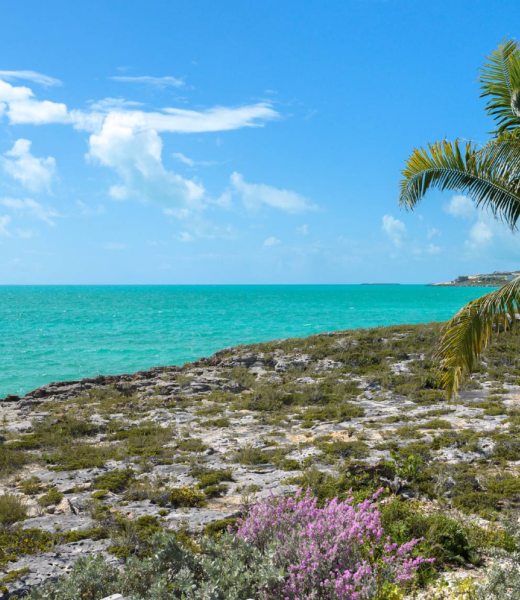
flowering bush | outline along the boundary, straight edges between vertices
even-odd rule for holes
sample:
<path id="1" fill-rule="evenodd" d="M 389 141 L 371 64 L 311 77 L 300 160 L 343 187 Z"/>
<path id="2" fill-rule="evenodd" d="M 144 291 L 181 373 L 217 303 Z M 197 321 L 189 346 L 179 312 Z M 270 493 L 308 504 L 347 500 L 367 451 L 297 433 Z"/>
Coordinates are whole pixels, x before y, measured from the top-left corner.
<path id="1" fill-rule="evenodd" d="M 421 540 L 413 540 L 402 545 L 394 544 L 384 537 L 379 513 L 375 503 L 378 493 L 371 499 L 355 506 L 352 495 L 343 502 L 336 500 L 327 501 L 323 508 L 319 508 L 316 500 L 308 491 L 305 495 L 300 492 L 293 498 L 271 498 L 254 506 L 246 517 L 239 522 L 237 536 L 248 542 L 264 552 L 272 552 L 275 564 L 287 573 L 283 581 L 267 593 L 265 597 L 275 600 L 363 600 L 383 598 L 390 588 L 412 579 L 420 565 L 433 560 L 420 557 L 412 558 L 412 549 Z"/>

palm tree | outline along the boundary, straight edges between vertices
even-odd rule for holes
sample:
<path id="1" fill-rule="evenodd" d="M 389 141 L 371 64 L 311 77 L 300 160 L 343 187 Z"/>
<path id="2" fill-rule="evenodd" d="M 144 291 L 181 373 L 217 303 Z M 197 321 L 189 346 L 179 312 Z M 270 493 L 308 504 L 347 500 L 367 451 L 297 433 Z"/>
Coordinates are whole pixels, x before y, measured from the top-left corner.
<path id="1" fill-rule="evenodd" d="M 406 163 L 400 187 L 399 206 L 412 211 L 431 188 L 455 191 L 466 193 L 478 207 L 490 209 L 495 217 L 502 220 L 515 230 L 520 216 L 520 46 L 513 40 L 505 40 L 490 55 L 480 72 L 481 96 L 488 99 L 486 111 L 497 122 L 492 139 L 483 146 L 471 142 L 441 141 L 413 151 Z M 467 304 L 445 325 L 437 353 L 443 372 L 442 383 L 450 399 L 456 395 L 461 382 L 473 371 L 483 352 L 498 331 L 509 331 L 515 322 L 515 313 L 520 311 L 520 276 L 501 288 Z"/>

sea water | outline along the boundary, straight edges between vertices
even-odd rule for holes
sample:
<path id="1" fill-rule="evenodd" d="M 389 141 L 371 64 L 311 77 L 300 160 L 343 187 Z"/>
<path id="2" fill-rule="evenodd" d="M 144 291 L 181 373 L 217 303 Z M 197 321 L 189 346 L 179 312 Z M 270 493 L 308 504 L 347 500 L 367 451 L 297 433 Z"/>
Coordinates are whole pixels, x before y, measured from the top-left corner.
<path id="1" fill-rule="evenodd" d="M 488 292 L 489 288 L 430 287 L 418 285 L 338 285 L 202 286 L 0 286 L 0 399 L 7 394 L 21 394 L 52 381 L 75 379 L 103 374 L 127 373 L 156 366 L 179 364 L 209 355 L 219 349 L 239 344 L 306 335 L 318 332 L 384 325 L 447 320 L 467 302 Z"/>

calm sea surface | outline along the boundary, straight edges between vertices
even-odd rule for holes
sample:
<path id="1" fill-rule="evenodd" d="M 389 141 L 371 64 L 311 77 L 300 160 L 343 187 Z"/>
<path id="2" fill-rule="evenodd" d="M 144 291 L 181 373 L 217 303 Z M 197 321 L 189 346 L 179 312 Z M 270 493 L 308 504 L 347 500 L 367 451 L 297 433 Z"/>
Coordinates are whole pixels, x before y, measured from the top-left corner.
<path id="1" fill-rule="evenodd" d="M 317 332 L 382 325 L 446 320 L 465 303 L 488 292 L 490 288 L 440 288 L 417 286 L 302 285 L 290 286 L 0 286 L 0 399 L 8 393 L 23 393 L 52 381 L 74 379 L 102 374 L 119 374 L 161 365 L 182 364 L 231 345 L 306 335 Z"/>

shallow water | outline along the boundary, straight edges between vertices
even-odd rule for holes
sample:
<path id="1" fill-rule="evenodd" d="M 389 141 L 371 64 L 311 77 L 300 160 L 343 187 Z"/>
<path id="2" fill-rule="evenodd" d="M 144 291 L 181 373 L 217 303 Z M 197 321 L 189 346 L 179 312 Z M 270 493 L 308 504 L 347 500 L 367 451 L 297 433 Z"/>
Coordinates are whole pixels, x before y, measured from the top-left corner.
<path id="1" fill-rule="evenodd" d="M 181 364 L 212 353 L 221 348 L 239 344 L 306 335 L 317 332 L 373 326 L 446 320 L 465 303 L 488 292 L 490 288 L 444 288 L 413 285 L 372 286 L 346 285 L 296 285 L 292 286 L 0 286 L 0 398 L 9 393 L 25 393 L 36 387 L 53 381 L 136 371 L 159 365 Z"/>

